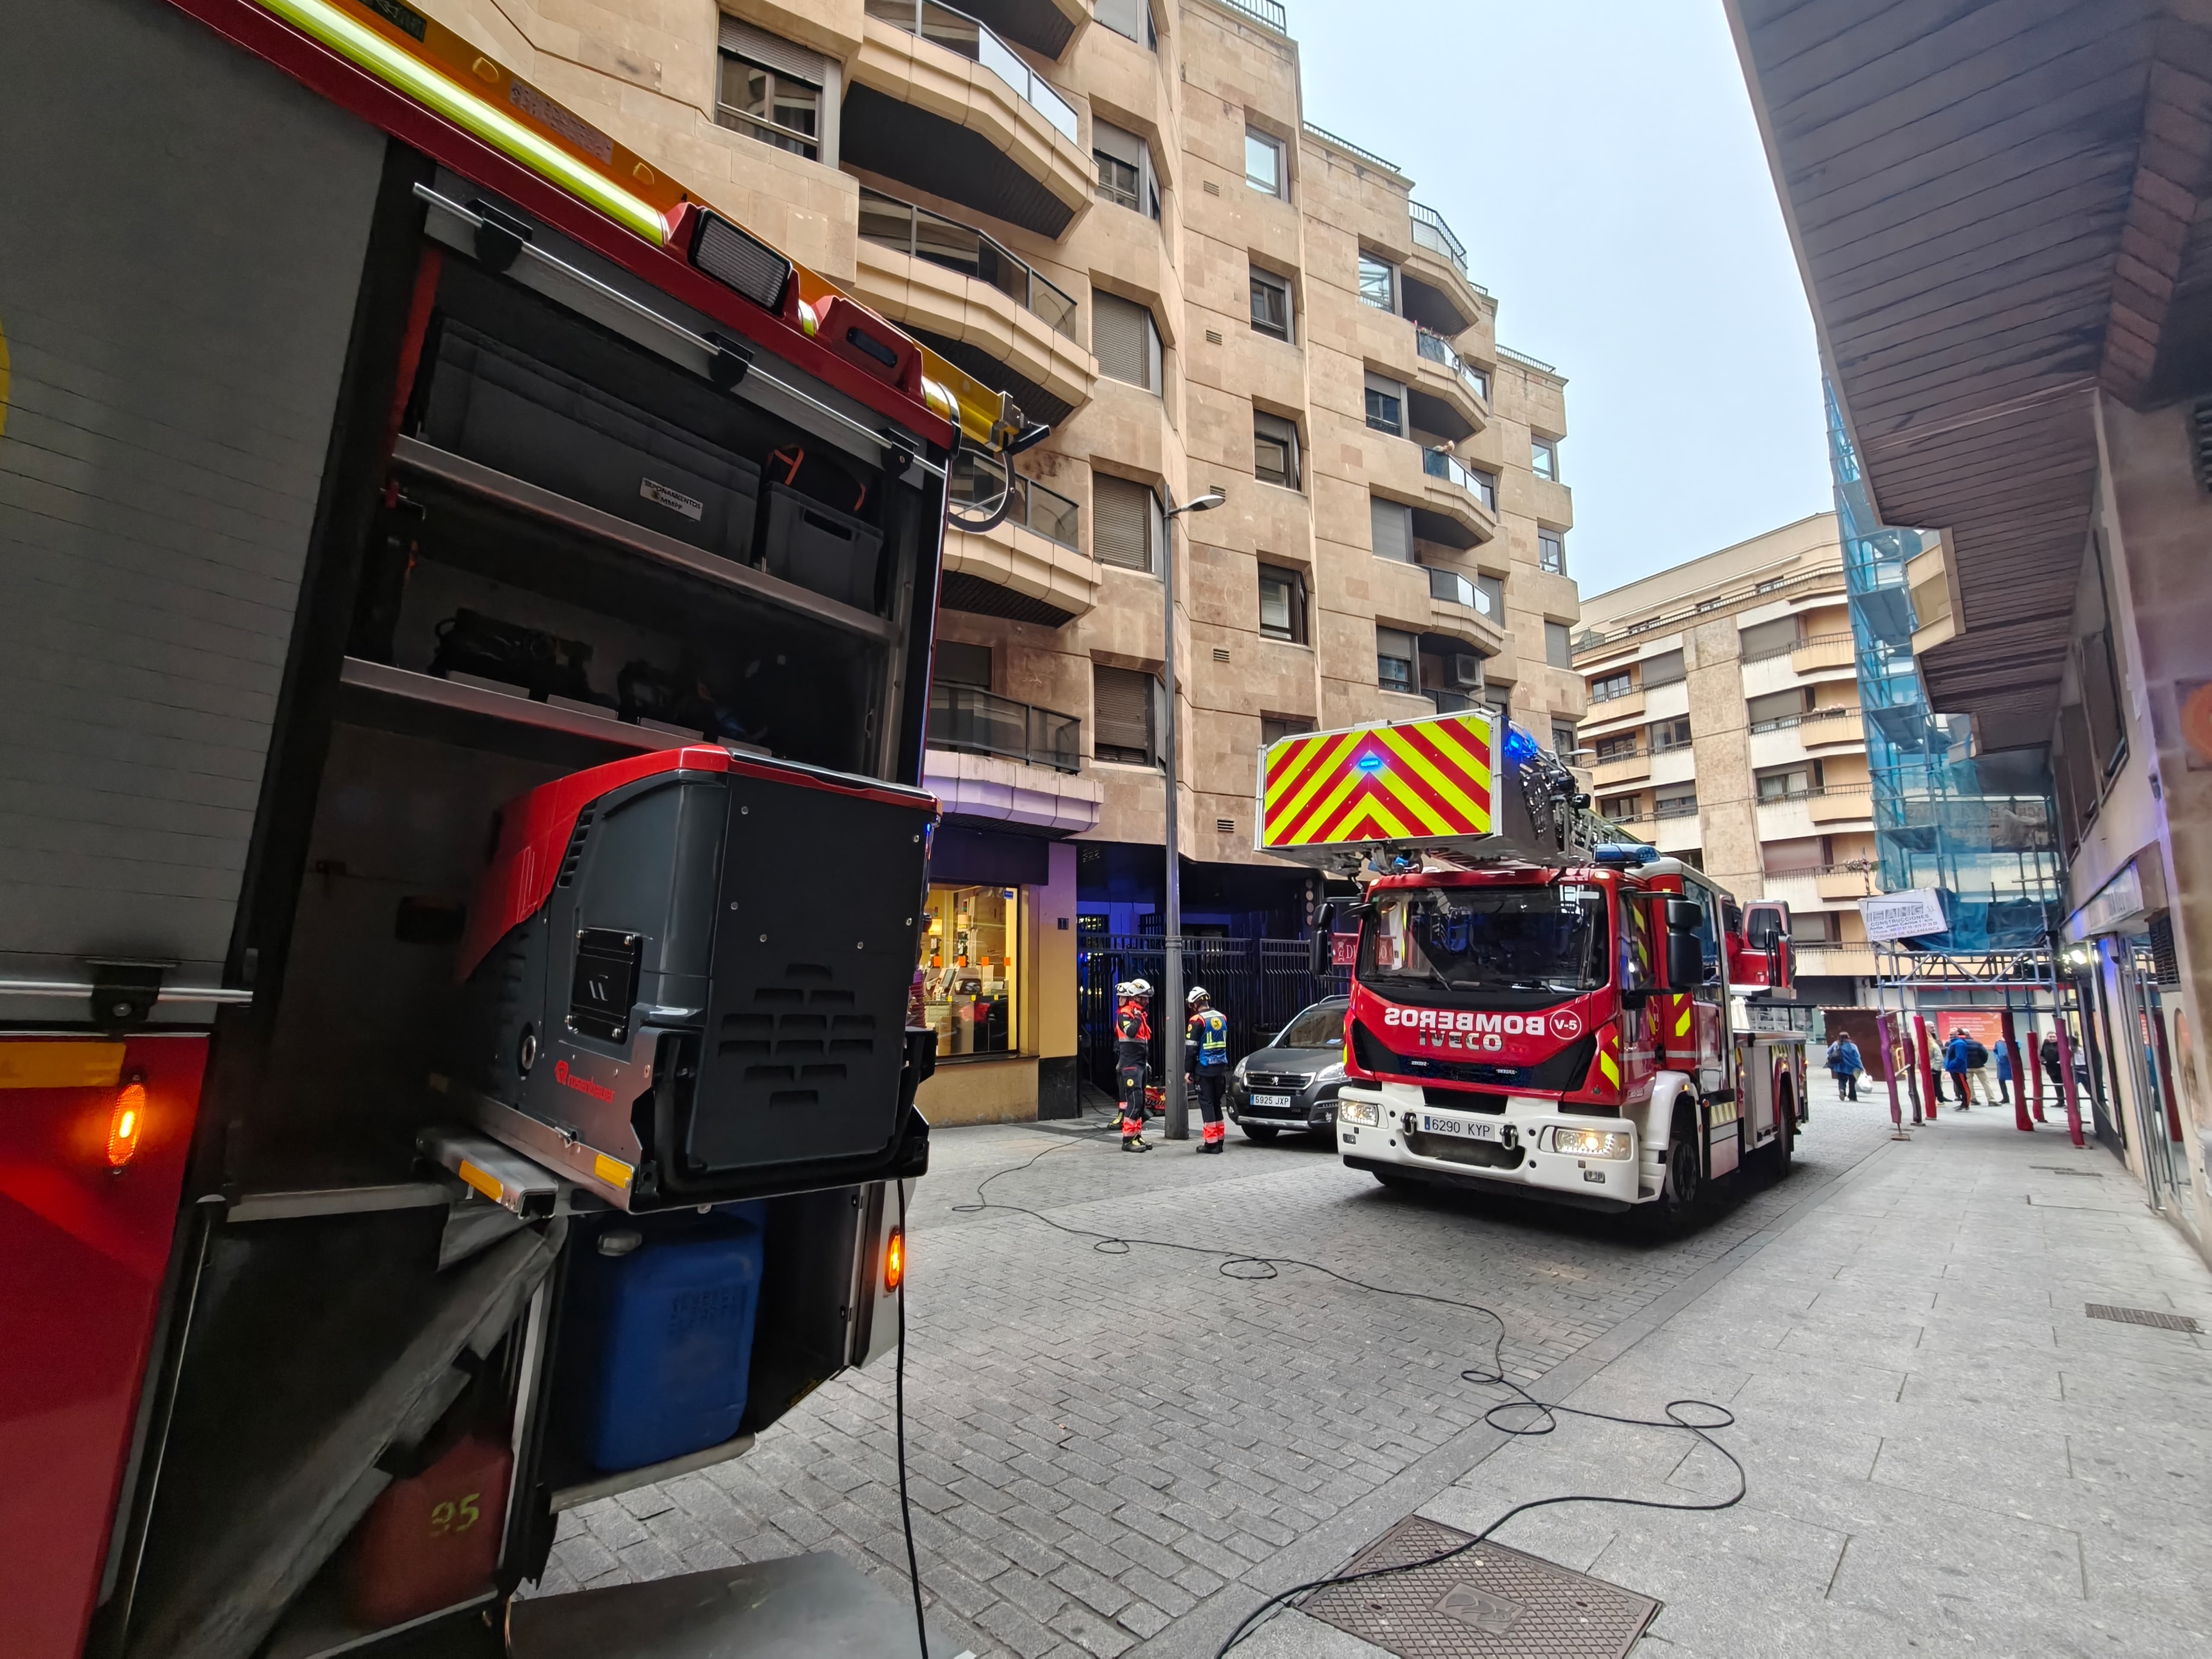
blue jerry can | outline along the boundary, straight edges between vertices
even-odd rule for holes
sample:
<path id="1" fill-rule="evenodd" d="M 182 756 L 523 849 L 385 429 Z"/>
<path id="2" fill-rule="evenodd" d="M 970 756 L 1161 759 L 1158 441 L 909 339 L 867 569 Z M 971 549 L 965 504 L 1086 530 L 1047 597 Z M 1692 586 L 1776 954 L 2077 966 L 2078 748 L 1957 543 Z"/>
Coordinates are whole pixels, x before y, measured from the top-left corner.
<path id="1" fill-rule="evenodd" d="M 763 1265 L 763 1231 L 753 1220 L 720 1218 L 710 1226 L 641 1241 L 635 1233 L 605 1232 L 586 1260 L 588 1315 L 596 1387 L 586 1435 L 590 1460 L 601 1472 L 619 1472 L 678 1457 L 727 1441 L 738 1434 L 745 1404 Z"/>

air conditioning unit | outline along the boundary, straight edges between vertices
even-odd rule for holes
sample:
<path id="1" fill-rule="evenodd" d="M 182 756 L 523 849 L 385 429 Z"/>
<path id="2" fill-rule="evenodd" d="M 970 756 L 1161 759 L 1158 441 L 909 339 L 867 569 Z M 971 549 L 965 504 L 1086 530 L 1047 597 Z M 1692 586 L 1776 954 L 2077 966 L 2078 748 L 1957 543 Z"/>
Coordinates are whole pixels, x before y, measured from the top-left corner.
<path id="1" fill-rule="evenodd" d="M 1480 688 L 1483 682 L 1481 657 L 1474 653 L 1455 653 L 1449 659 L 1449 668 L 1453 686 L 1462 690 Z"/>

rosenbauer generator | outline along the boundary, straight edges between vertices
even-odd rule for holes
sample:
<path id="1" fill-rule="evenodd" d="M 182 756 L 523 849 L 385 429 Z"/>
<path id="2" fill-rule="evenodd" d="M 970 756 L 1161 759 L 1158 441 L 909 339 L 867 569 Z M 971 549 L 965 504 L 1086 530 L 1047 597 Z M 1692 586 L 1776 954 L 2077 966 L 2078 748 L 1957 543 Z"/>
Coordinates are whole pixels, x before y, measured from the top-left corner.
<path id="1" fill-rule="evenodd" d="M 1712 1183 L 1760 1166 L 1783 1172 L 1806 1111 L 1802 1012 L 1775 1000 L 1790 983 L 1787 907 L 1766 901 L 1741 907 L 1695 869 L 1613 836 L 1569 769 L 1522 728 L 1476 712 L 1284 738 L 1260 756 L 1258 847 L 1360 884 L 1362 898 L 1334 911 L 1356 937 L 1336 1129 L 1341 1157 L 1387 1184 L 1441 1183 L 1681 1221 Z M 1328 920 L 1316 935 L 1317 956 L 1331 935 Z"/>
<path id="2" fill-rule="evenodd" d="M 947 496 L 974 504 L 1041 427 L 405 0 L 24 0 L 0 9 L 0 1649 L 11 1659 L 299 1659 L 434 1638 L 489 1654 L 911 1651 L 913 1613 L 827 1556 L 597 1592 L 532 1597 L 562 1510 L 732 1457 L 825 1379 L 890 1352 L 899 1332 L 902 1201 L 928 1151 L 914 1097 L 934 1046 L 907 1018 L 936 802 L 919 787 Z"/>

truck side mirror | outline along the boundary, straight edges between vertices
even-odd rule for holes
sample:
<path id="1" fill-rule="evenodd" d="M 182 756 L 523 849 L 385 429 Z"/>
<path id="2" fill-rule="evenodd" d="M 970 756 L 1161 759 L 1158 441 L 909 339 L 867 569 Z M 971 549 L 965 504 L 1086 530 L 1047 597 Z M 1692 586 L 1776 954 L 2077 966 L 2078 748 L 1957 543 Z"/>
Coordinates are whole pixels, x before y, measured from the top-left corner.
<path id="1" fill-rule="evenodd" d="M 1310 939 L 1310 974 L 1317 979 L 1328 973 L 1331 968 L 1331 948 L 1336 907 L 1334 903 L 1325 903 L 1317 908 Z"/>
<path id="2" fill-rule="evenodd" d="M 1668 989 L 1678 994 L 1686 994 L 1703 985 L 1705 979 L 1705 965 L 1701 942 L 1695 933 L 1670 927 L 1667 939 L 1666 961 Z M 1670 903 L 1670 921 L 1674 904 Z"/>
<path id="3" fill-rule="evenodd" d="M 1788 932 L 1786 909 L 1777 904 L 1759 904 L 1748 908 L 1745 923 L 1745 939 L 1748 946 L 1754 951 L 1772 953 Z"/>
<path id="4" fill-rule="evenodd" d="M 1668 897 L 1666 905 L 1666 922 L 1670 932 L 1693 933 L 1703 924 L 1705 914 L 1703 906 L 1694 900 L 1680 897 Z"/>

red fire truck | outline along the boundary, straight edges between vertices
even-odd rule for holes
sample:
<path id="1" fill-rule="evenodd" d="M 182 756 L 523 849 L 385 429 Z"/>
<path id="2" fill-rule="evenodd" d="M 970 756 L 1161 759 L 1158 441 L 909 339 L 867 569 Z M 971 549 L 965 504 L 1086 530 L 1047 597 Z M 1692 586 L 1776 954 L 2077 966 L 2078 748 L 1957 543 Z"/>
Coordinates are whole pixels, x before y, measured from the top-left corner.
<path id="1" fill-rule="evenodd" d="M 1358 882 L 1362 898 L 1335 913 L 1357 927 L 1337 1133 L 1344 1161 L 1388 1184 L 1427 1182 L 1523 1195 L 1680 1223 L 1695 1212 L 1711 1183 L 1759 1167 L 1785 1171 L 1806 1109 L 1803 1036 L 1788 1004 L 1790 955 L 1786 906 L 1765 902 L 1741 906 L 1695 869 L 1613 836 L 1568 769 L 1524 730 L 1480 712 L 1283 738 L 1261 755 L 1259 847 Z"/>
<path id="2" fill-rule="evenodd" d="M 715 1620 L 771 1607 L 793 1651 L 891 1650 L 913 1616 L 826 1556 L 654 1588 L 509 1601 L 542 1571 L 561 1510 L 740 1454 L 799 1399 L 896 1343 L 905 1186 L 927 1166 L 927 1127 L 911 1104 L 933 1046 L 905 1017 L 935 803 L 919 787 L 946 501 L 1041 434 L 1018 410 L 404 0 L 28 0 L 0 9 L 0 1647 L 13 1659 L 301 1659 L 456 1630 L 521 1656 L 614 1652 L 659 1630 L 736 1642 Z"/>

